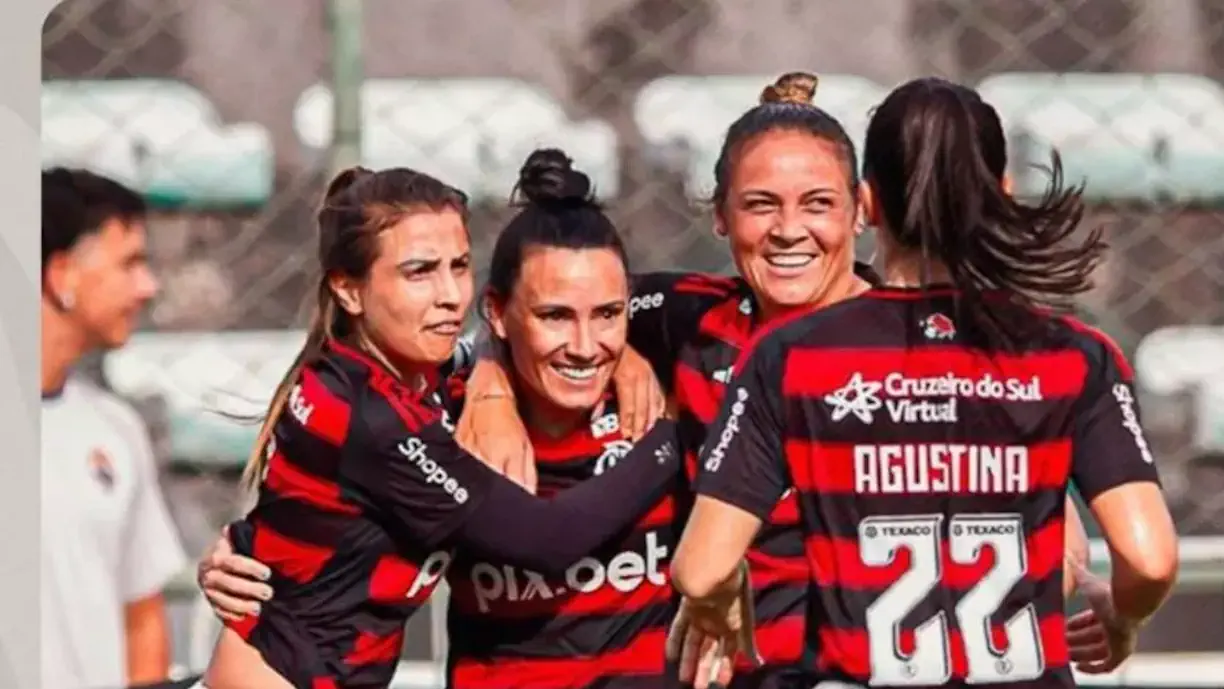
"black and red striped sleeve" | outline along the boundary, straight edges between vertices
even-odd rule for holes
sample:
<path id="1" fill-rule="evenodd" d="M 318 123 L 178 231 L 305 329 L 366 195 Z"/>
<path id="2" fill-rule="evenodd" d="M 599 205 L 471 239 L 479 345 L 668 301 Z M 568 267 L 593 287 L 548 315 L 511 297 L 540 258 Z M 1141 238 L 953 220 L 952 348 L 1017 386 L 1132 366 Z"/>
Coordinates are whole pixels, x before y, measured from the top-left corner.
<path id="1" fill-rule="evenodd" d="M 698 463 L 698 475 L 693 487 L 697 493 L 734 505 L 766 521 L 791 481 L 785 462 L 785 417 L 782 380 L 784 349 L 775 335 L 759 340 L 740 360 L 718 416 L 706 438 Z"/>
<path id="2" fill-rule="evenodd" d="M 1152 452 L 1141 424 L 1139 405 L 1135 395 L 1132 368 L 1119 348 L 1104 334 L 1079 326 L 1080 348 L 1087 359 L 1087 377 L 1073 416 L 1072 475 L 1075 486 L 1087 502 L 1109 489 L 1131 482 L 1160 482 Z"/>
<path id="3" fill-rule="evenodd" d="M 362 405 L 358 438 L 345 454 L 344 484 L 354 500 L 379 514 L 396 539 L 417 547 L 459 546 L 472 556 L 492 558 L 549 575 L 558 574 L 632 525 L 660 499 L 678 477 L 682 466 L 674 422 L 660 422 L 611 470 L 548 499 L 531 495 L 462 449 L 443 426 L 435 409 L 409 401 L 378 397 Z"/>
<path id="4" fill-rule="evenodd" d="M 728 298 L 735 290 L 735 283 L 729 278 L 698 273 L 668 272 L 636 274 L 633 278 L 633 293 L 629 305 L 629 321 L 628 344 L 650 362 L 664 389 L 671 392 L 677 355 L 682 346 L 692 341 L 697 334 L 701 321 L 707 311 Z"/>

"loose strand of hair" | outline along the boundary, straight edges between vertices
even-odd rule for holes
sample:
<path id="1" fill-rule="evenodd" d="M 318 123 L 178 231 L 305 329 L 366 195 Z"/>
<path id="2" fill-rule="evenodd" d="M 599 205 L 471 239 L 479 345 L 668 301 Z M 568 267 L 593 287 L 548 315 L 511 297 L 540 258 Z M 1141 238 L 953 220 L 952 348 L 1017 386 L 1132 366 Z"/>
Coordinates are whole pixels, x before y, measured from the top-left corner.
<path id="1" fill-rule="evenodd" d="M 261 482 L 269 460 L 267 448 L 293 388 L 297 383 L 304 369 L 321 355 L 326 342 L 333 336 L 332 327 L 335 317 L 335 304 L 326 285 L 321 283 L 318 305 L 312 318 L 305 342 L 286 373 L 276 388 L 255 441 L 248 456 L 241 480 L 242 486 L 248 490 L 256 490 Z"/>

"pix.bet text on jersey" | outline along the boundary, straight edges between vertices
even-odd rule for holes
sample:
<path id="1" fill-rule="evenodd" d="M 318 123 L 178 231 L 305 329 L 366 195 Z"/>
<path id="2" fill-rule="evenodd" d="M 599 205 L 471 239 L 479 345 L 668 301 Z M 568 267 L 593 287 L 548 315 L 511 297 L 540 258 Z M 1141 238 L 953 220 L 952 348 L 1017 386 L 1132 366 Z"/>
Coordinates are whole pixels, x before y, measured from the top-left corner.
<path id="1" fill-rule="evenodd" d="M 728 396 L 700 459 L 705 467 L 696 491 L 766 518 L 784 490 L 797 492 L 811 575 L 806 628 L 806 663 L 815 676 L 888 686 L 1073 687 L 1063 613 L 1064 497 L 1071 481 L 1087 500 L 1126 482 L 1159 480 L 1138 422 L 1128 364 L 1108 338 L 1074 321 L 1016 311 L 1034 333 L 1018 351 L 985 351 L 969 346 L 955 319 L 955 294 L 951 289 L 907 290 L 877 288 L 858 298 L 780 323 L 764 332 L 737 366 Z"/>
<path id="2" fill-rule="evenodd" d="M 442 579 L 456 545 L 554 573 L 616 537 L 661 498 L 682 472 L 673 423 L 660 421 L 613 470 L 546 500 L 530 495 L 464 451 L 453 440 L 440 389 L 412 390 L 376 361 L 337 342 L 328 342 L 322 356 L 308 365 L 292 386 L 285 411 L 276 422 L 256 507 L 230 529 L 235 551 L 269 565 L 274 596 L 262 606 L 260 615 L 228 625 L 258 651 L 269 666 L 300 689 L 386 688 L 396 669 L 406 622 Z M 619 506 L 615 513 L 598 508 L 597 497 Z"/>
<path id="3" fill-rule="evenodd" d="M 563 576 L 551 578 L 521 567 L 469 557 L 460 551 L 447 577 L 451 592 L 448 614 L 449 649 L 448 666 L 449 686 L 455 689 L 508 689 L 526 687 L 537 689 L 656 689 L 663 686 L 665 635 L 676 608 L 667 568 L 678 537 L 674 491 L 666 495 L 622 537 L 572 565 Z M 609 395 L 597 417 L 561 439 L 532 432 L 531 440 L 538 473 L 538 494 L 551 495 L 600 475 L 622 459 L 634 446 L 622 436 L 615 400 Z M 624 510 L 624 505 L 608 504 L 606 510 Z M 676 487 L 688 490 L 679 474 Z"/>

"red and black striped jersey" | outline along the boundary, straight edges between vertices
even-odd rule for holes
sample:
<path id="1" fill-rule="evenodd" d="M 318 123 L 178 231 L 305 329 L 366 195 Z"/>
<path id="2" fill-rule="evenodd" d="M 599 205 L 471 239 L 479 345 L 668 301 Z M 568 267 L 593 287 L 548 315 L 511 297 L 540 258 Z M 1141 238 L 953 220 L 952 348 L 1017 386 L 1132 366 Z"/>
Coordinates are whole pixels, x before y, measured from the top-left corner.
<path id="1" fill-rule="evenodd" d="M 1017 311 L 1035 333 L 1021 348 L 985 349 L 957 326 L 955 292 L 949 289 L 907 290 L 879 288 L 848 301 L 764 329 L 738 365 L 714 431 L 700 458 L 704 469 L 695 490 L 767 519 L 780 495 L 793 488 L 798 502 L 811 578 L 807 605 L 805 662 L 813 673 L 845 680 L 891 686 L 1073 687 L 1063 616 L 1064 503 L 1069 481 L 1088 499 L 1125 482 L 1159 480 L 1139 424 L 1128 363 L 1107 338 L 1073 321 Z"/>
<path id="2" fill-rule="evenodd" d="M 672 371 L 669 390 L 677 403 L 680 432 L 691 479 L 700 469 L 696 458 L 722 403 L 733 365 L 759 325 L 759 308 L 749 286 L 742 279 L 690 274 L 657 273 L 640 276 L 635 282 L 637 306 L 631 322 L 631 344 L 659 370 L 667 366 Z M 802 654 L 803 623 L 809 575 L 795 495 L 788 493 L 779 500 L 748 554 L 756 609 L 758 649 L 769 666 L 786 666 L 798 663 Z M 873 283 L 878 280 L 868 265 L 858 264 L 855 269 L 859 276 Z"/>
<path id="3" fill-rule="evenodd" d="M 388 687 L 398 662 L 406 620 L 426 601 L 447 571 L 455 545 L 555 573 L 616 536 L 659 499 L 680 474 L 673 429 L 658 425 L 616 469 L 548 501 L 529 495 L 460 449 L 452 438 L 437 393 L 412 391 L 371 358 L 339 342 L 329 342 L 318 360 L 310 363 L 296 380 L 267 448 L 269 459 L 255 508 L 229 530 L 236 552 L 266 564 L 272 571 L 273 598 L 262 605 L 260 615 L 227 624 L 259 651 L 270 667 L 299 689 Z M 589 506 L 597 495 L 620 502 L 623 513 L 614 514 Z"/>
<path id="4" fill-rule="evenodd" d="M 454 689 L 575 689 L 593 687 L 608 689 L 654 689 L 663 685 L 665 635 L 675 611 L 675 600 L 668 576 L 668 563 L 679 535 L 675 490 L 664 497 L 619 538 L 572 565 L 563 575 L 553 577 L 493 560 L 469 557 L 461 549 L 447 577 L 451 594 L 448 616 L 448 685 Z M 531 433 L 540 495 L 555 494 L 604 473 L 625 456 L 633 446 L 621 434 L 615 400 L 609 399 L 589 423 L 563 439 Z M 687 491 L 686 482 L 677 474 L 675 488 Z M 603 509 L 624 510 L 624 505 L 608 504 Z"/>

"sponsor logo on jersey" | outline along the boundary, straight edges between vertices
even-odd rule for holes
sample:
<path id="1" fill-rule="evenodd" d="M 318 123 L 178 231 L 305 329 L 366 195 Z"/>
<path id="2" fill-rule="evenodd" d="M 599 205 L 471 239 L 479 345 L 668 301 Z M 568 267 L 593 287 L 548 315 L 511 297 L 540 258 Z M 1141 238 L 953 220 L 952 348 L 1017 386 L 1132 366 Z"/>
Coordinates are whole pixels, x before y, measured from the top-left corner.
<path id="1" fill-rule="evenodd" d="M 720 468 L 728 448 L 740 430 L 739 421 L 746 409 L 746 403 L 749 398 L 749 392 L 742 387 L 736 387 L 733 394 L 735 399 L 731 406 L 730 412 L 718 436 L 718 442 L 712 449 L 706 459 L 705 470 L 712 472 L 716 471 Z"/>
<path id="2" fill-rule="evenodd" d="M 1137 415 L 1135 399 L 1129 386 L 1119 382 L 1113 386 L 1112 394 L 1118 405 L 1123 420 L 1122 424 L 1124 428 L 1130 432 L 1140 453 L 1143 460 L 1147 463 L 1152 464 L 1154 459 Z"/>
<path id="3" fill-rule="evenodd" d="M 962 377 L 950 372 L 942 376 L 910 377 L 900 373 L 889 374 L 881 380 L 869 380 L 856 371 L 843 387 L 824 396 L 824 401 L 831 408 L 830 419 L 837 423 L 851 416 L 867 424 L 872 423 L 881 408 L 894 423 L 952 423 L 958 421 L 958 399 L 973 399 L 1012 402 L 1034 402 L 1043 400 L 1040 377 L 1034 375 L 1027 380 L 1016 378 L 1001 378 L 988 372 L 975 379 Z"/>
<path id="4" fill-rule="evenodd" d="M 641 311 L 651 310 L 662 306 L 665 298 L 663 293 L 658 292 L 648 294 L 635 296 L 629 300 L 629 316 L 631 317 Z"/>
<path id="5" fill-rule="evenodd" d="M 668 545 L 661 543 L 657 531 L 646 532 L 643 550 L 625 550 L 614 555 L 605 562 L 593 557 L 585 557 L 567 569 L 561 581 L 550 582 L 540 573 L 508 565 L 476 564 L 468 572 L 479 612 L 488 613 L 493 604 L 548 600 L 569 594 L 593 593 L 605 585 L 621 593 L 630 593 L 648 582 L 655 586 L 665 586 L 668 580 L 662 566 L 669 556 Z"/>
<path id="6" fill-rule="evenodd" d="M 427 485 L 437 485 L 458 504 L 465 504 L 469 497 L 467 490 L 459 484 L 457 480 L 450 476 L 448 471 L 428 455 L 424 442 L 415 437 L 410 437 L 398 444 L 397 449 L 404 457 L 424 474 Z"/>
<path id="7" fill-rule="evenodd" d="M 618 414 L 614 413 L 609 413 L 598 417 L 593 420 L 590 426 L 592 437 L 598 439 L 619 431 L 620 427 Z"/>

